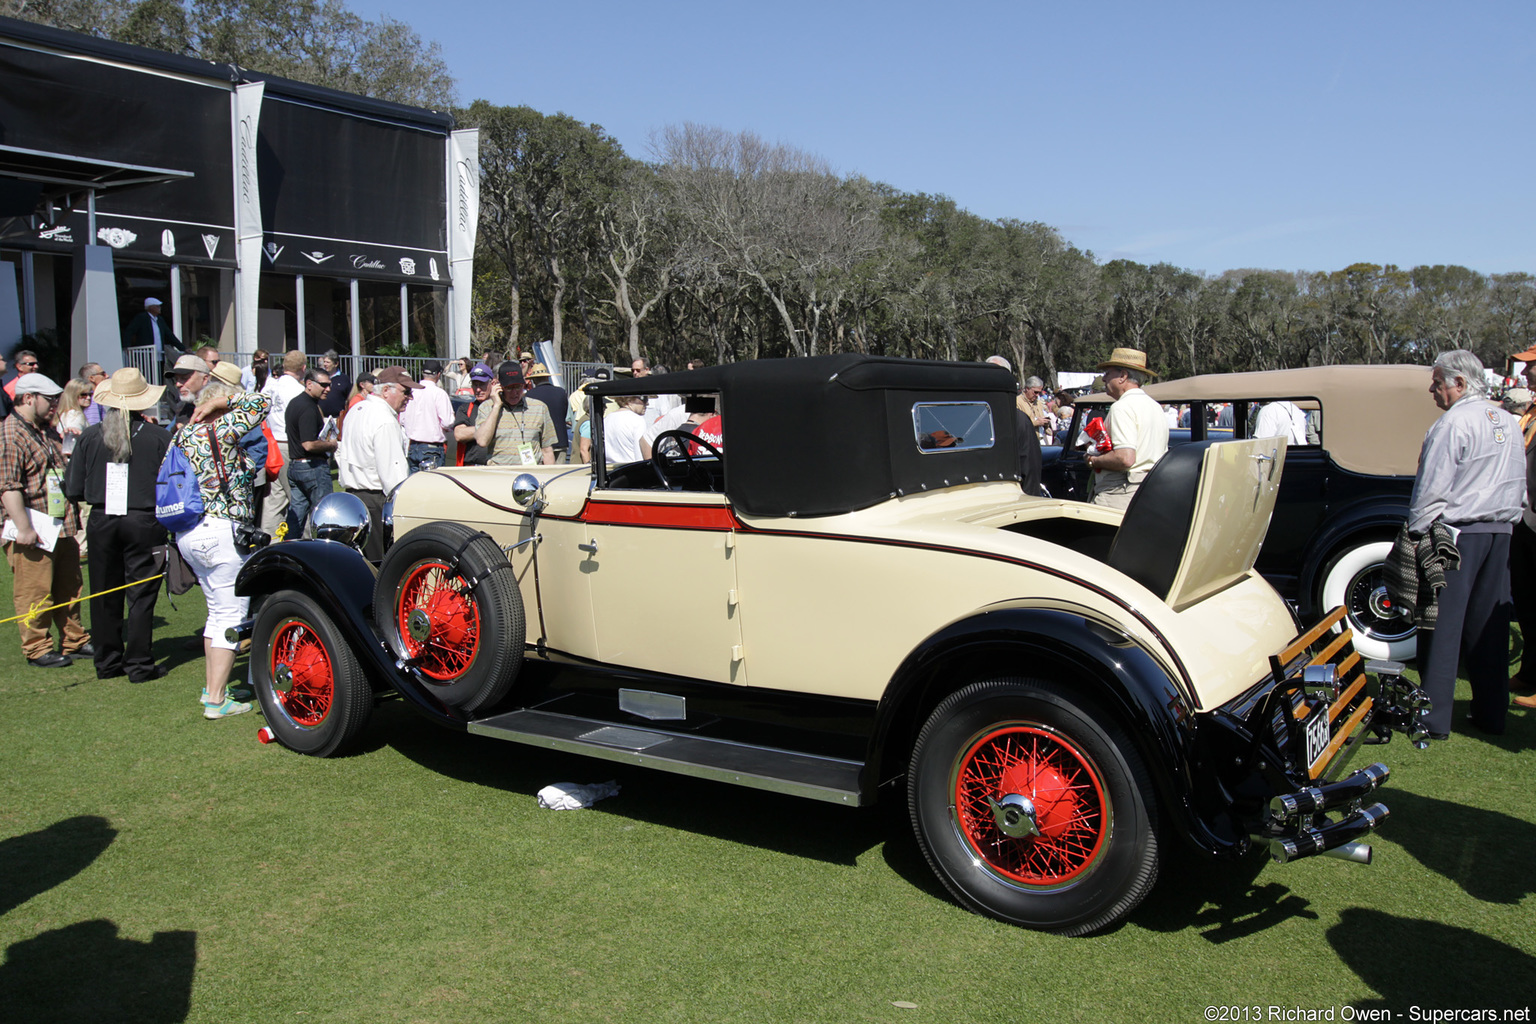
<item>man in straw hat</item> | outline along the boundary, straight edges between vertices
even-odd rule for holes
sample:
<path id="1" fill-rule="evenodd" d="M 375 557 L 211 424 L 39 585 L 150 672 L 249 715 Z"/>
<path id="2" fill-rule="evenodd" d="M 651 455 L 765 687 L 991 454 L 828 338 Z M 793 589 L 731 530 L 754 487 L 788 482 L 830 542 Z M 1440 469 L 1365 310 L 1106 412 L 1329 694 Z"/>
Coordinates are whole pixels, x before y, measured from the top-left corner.
<path id="1" fill-rule="evenodd" d="M 154 662 L 151 646 L 154 612 L 160 587 L 158 580 L 119 590 L 115 589 L 159 574 L 153 548 L 166 542 L 167 533 L 154 516 L 157 473 L 171 441 L 167 430 L 144 419 L 143 411 L 157 407 L 165 385 L 149 385 L 137 368 L 127 367 L 116 371 L 95 388 L 94 399 L 103 409 L 101 421 L 85 429 L 67 468 L 64 487 L 67 498 L 93 506 L 87 529 L 96 674 L 102 680 L 126 675 L 133 684 L 164 677 L 166 669 Z M 128 611 L 126 632 L 124 628 L 125 599 Z"/>
<path id="2" fill-rule="evenodd" d="M 54 426 L 62 388 L 43 374 L 33 372 L 17 377 L 13 413 L 0 424 L 0 502 L 5 514 L 6 552 L 13 575 L 13 590 L 16 615 L 26 615 L 33 607 L 52 609 L 18 621 L 22 650 L 31 667 L 48 668 L 70 666 L 74 656 L 93 657 L 90 635 L 83 628 L 78 603 L 59 608 L 51 607 L 81 597 L 78 509 L 64 495 L 62 481 L 65 465 L 61 439 Z M 50 629 L 56 625 L 62 636 L 62 652 L 54 650 Z"/>
<path id="3" fill-rule="evenodd" d="M 1169 434 L 1166 417 L 1160 405 L 1142 390 L 1142 384 L 1155 375 L 1147 368 L 1145 353 L 1131 348 L 1115 348 L 1110 358 L 1097 366 L 1103 373 L 1104 388 L 1114 401 L 1108 417 L 1107 428 L 1113 449 L 1105 454 L 1089 454 L 1084 461 L 1095 472 L 1094 503 L 1122 509 L 1126 508 L 1140 483 L 1167 450 Z"/>

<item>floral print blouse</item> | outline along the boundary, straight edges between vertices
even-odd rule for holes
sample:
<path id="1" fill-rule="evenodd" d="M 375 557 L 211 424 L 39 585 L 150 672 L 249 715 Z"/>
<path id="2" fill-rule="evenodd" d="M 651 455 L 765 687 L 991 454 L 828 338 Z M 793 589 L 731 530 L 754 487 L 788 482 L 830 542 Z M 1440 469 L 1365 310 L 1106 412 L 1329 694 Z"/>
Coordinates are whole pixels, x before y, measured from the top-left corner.
<path id="1" fill-rule="evenodd" d="M 238 442 L 247 433 L 262 422 L 270 409 L 271 398 L 264 393 L 247 391 L 229 397 L 230 409 L 212 423 L 188 424 L 179 429 L 173 437 L 173 443 L 180 446 L 197 474 L 206 515 L 247 523 L 253 520 L 252 490 L 255 473 L 261 468 L 253 464 Z M 224 483 L 221 488 L 220 471 L 214 459 L 212 439 L 216 435 L 223 466 Z"/>

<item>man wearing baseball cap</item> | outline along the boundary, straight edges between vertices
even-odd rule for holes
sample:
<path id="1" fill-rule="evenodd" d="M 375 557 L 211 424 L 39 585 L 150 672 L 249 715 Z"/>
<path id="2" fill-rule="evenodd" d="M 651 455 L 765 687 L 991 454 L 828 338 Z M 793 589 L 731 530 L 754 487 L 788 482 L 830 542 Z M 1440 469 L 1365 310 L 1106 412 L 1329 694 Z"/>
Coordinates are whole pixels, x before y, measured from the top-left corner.
<path id="1" fill-rule="evenodd" d="M 130 321 L 123 335 L 122 344 L 125 351 L 131 347 L 152 347 L 154 351 L 154 361 L 152 365 L 157 368 L 164 366 L 172 354 L 185 355 L 184 347 L 167 322 L 161 318 L 162 304 L 158 298 L 150 297 L 144 300 L 143 310 Z"/>
<path id="2" fill-rule="evenodd" d="M 76 506 L 66 499 L 63 488 L 64 461 L 62 441 L 54 426 L 61 387 L 45 376 L 32 371 L 17 379 L 13 414 L 0 423 L 0 502 L 4 515 L 4 545 L 12 573 L 16 615 L 26 615 L 33 606 L 41 608 L 79 599 L 83 590 L 77 537 L 80 525 Z M 78 603 L 18 621 L 22 651 L 32 667 L 48 668 L 70 666 L 74 657 L 93 658 L 95 653 L 82 622 Z M 62 653 L 55 651 L 50 627 L 56 625 L 62 637 Z M 39 523 L 52 536 L 46 539 L 38 530 Z"/>
<path id="3" fill-rule="evenodd" d="M 454 421 L 452 403 L 447 394 L 438 384 L 443 365 L 434 359 L 422 364 L 422 387 L 400 415 L 400 422 L 408 443 L 408 464 L 412 473 L 442 465 L 446 458 L 445 429 L 451 427 Z"/>
<path id="4" fill-rule="evenodd" d="M 527 383 L 518 364 L 507 360 L 499 366 L 489 401 L 481 404 L 476 416 L 474 442 L 490 450 L 489 465 L 553 465 L 557 435 L 548 407 L 541 402 L 526 397 Z"/>
<path id="5" fill-rule="evenodd" d="M 171 402 L 171 420 L 177 424 L 184 424 L 189 420 L 195 407 L 195 396 L 208 384 L 210 377 L 210 367 L 204 359 L 192 354 L 185 354 L 176 359 L 167 376 L 168 382 L 175 385 L 174 389 L 169 389 L 167 396 Z"/>
<path id="6" fill-rule="evenodd" d="M 405 437 L 399 422 L 399 415 L 421 384 L 415 382 L 402 366 L 390 366 L 377 371 L 374 392 L 348 412 L 337 455 L 339 481 L 347 491 L 357 495 L 369 510 L 372 524 L 364 555 L 376 563 L 382 560 L 384 552 L 382 509 L 386 499 L 410 474 L 405 452 Z"/>
<path id="7" fill-rule="evenodd" d="M 469 377 L 473 401 L 458 414 L 452 427 L 457 448 L 456 465 L 486 465 L 489 454 L 487 449 L 475 444 L 475 419 L 479 406 L 489 399 L 495 376 L 494 371 L 484 363 L 478 363 L 471 369 Z"/>

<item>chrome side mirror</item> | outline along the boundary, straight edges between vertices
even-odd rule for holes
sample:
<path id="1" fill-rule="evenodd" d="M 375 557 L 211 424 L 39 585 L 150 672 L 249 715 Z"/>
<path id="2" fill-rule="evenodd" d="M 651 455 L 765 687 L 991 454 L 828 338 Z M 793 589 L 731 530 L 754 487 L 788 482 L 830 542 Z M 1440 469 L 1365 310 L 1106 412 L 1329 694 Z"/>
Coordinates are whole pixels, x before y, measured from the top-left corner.
<path id="1" fill-rule="evenodd" d="M 529 522 L 530 535 L 535 532 L 538 519 L 546 504 L 542 496 L 542 489 L 538 479 L 533 474 L 523 473 L 517 475 L 513 482 L 513 496 L 516 503 L 527 510 Z"/>

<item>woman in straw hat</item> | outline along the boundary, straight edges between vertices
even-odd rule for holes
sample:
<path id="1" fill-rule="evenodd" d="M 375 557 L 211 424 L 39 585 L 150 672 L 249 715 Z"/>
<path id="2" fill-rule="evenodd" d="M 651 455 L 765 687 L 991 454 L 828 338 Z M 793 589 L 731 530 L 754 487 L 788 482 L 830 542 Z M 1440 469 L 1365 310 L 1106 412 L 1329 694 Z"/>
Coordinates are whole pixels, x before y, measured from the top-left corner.
<path id="1" fill-rule="evenodd" d="M 103 592 L 158 575 L 153 548 L 166 542 L 167 533 L 154 516 L 157 472 L 171 440 L 167 430 L 143 419 L 143 411 L 157 406 L 165 385 L 149 385 L 137 368 L 122 368 L 95 388 L 94 400 L 103 407 L 102 420 L 83 430 L 64 477 L 66 497 L 93 506 L 87 525 L 91 612 L 97 677 L 103 679 L 126 676 L 135 684 L 162 677 L 167 670 L 154 662 L 151 651 L 152 625 L 159 588 L 158 580 L 99 596 Z M 124 627 L 125 598 L 128 609 L 126 633 Z"/>

